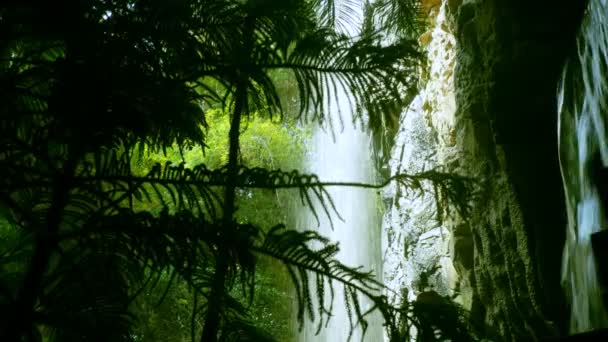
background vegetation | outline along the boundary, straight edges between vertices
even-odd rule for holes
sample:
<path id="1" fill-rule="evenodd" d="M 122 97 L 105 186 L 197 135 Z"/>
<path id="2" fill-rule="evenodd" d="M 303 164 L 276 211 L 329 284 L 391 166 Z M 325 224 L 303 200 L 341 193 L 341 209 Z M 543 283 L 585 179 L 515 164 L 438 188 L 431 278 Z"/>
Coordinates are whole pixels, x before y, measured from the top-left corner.
<path id="1" fill-rule="evenodd" d="M 191 337 L 190 315 L 193 298 L 185 282 L 177 280 L 170 286 L 170 274 L 164 273 L 156 286 L 150 287 L 139 297 L 132 307 L 132 312 L 138 317 L 133 335 L 136 340 L 145 341 L 190 341 Z M 240 156 L 242 164 L 251 167 L 291 170 L 300 168 L 307 151 L 307 142 L 310 137 L 310 130 L 301 128 L 294 119 L 270 120 L 259 114 L 253 114 L 241 136 L 242 147 Z M 294 339 L 294 332 L 290 319 L 293 310 L 288 279 L 280 265 L 266 258 L 259 261 L 255 282 L 256 286 L 254 299 L 249 311 L 252 321 L 279 341 L 289 341 Z M 133 167 L 147 170 L 157 163 L 171 162 L 177 164 L 184 162 L 186 167 L 204 164 L 211 168 L 220 168 L 226 163 L 228 155 L 227 139 L 229 128 L 229 115 L 217 109 L 206 112 L 208 127 L 206 144 L 214 147 L 205 150 L 199 145 L 180 152 L 176 145 L 162 152 L 133 159 Z M 264 227 L 271 227 L 284 222 L 294 222 L 293 211 L 297 201 L 293 192 L 274 189 L 249 189 L 241 192 L 237 198 L 238 207 L 237 218 L 239 222 L 257 222 Z M 142 203 L 140 209 L 158 213 L 164 208 L 160 203 Z M 248 301 L 237 290 L 231 294 L 238 300 L 244 302 Z M 197 325 L 196 329 L 202 329 L 202 325 Z"/>

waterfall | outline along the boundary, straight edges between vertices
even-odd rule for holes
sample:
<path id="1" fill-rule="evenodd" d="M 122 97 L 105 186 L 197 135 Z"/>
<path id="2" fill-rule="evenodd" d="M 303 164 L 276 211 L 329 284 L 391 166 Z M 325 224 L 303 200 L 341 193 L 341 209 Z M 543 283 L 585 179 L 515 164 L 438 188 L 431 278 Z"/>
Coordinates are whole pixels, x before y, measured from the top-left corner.
<path id="1" fill-rule="evenodd" d="M 339 244 L 340 250 L 337 258 L 347 266 L 361 266 L 367 270 L 371 270 L 379 277 L 382 273 L 380 234 L 380 221 L 376 199 L 378 196 L 375 190 L 353 187 L 328 187 L 327 189 L 341 218 L 331 213 L 331 219 L 323 215 L 323 209 L 317 208 L 319 222 L 310 211 L 303 211 L 300 224 L 301 229 L 316 229 L 322 235 Z M 324 125 L 315 127 L 311 149 L 307 162 L 307 171 L 316 174 L 321 181 L 358 182 L 370 183 L 374 181 L 374 168 L 372 156 L 370 135 L 358 124 L 351 121 L 353 110 L 348 100 L 349 96 L 345 90 L 338 87 L 336 96 L 331 101 L 330 111 L 326 116 Z M 334 304 L 331 319 L 326 327 L 316 334 L 317 327 L 316 323 L 307 322 L 298 338 L 300 342 L 342 342 L 347 340 L 351 331 L 347 310 L 343 302 L 344 295 L 342 286 L 334 282 Z M 363 341 L 376 342 L 384 341 L 382 322 L 379 315 L 373 315 L 368 319 L 369 325 Z M 358 326 L 351 337 L 351 341 L 361 341 L 361 330 Z M 364 297 L 360 296 L 363 312 L 372 304 Z M 355 24 L 351 17 L 351 28 L 344 28 L 352 36 L 356 35 Z M 325 300 L 329 301 L 328 290 Z"/>
<path id="2" fill-rule="evenodd" d="M 605 125 L 608 95 L 608 84 L 606 78 L 608 74 L 608 10 L 605 0 L 590 0 L 577 42 L 577 57 L 569 61 L 564 70 L 558 93 L 559 124 L 558 128 L 560 164 L 566 197 L 568 224 L 562 264 L 562 281 L 571 305 L 571 316 L 570 329 L 572 333 L 608 326 L 608 318 L 603 303 L 590 242 L 590 236 L 607 225 L 596 187 L 591 178 L 592 164 L 601 162 L 602 166 L 608 166 L 608 143 Z"/>
<path id="3" fill-rule="evenodd" d="M 349 266 L 362 266 L 368 270 L 373 270 L 376 275 L 381 275 L 380 234 L 376 204 L 374 200 L 377 196 L 373 190 L 359 188 L 339 187 L 327 188 L 342 219 L 332 215 L 333 229 L 327 217 L 319 215 L 319 225 L 311 213 L 304 213 L 303 223 L 305 227 L 316 227 L 319 233 L 340 244 L 339 260 Z M 314 134 L 313 150 L 309 162 L 309 170 L 318 175 L 322 181 L 344 181 L 371 182 L 373 166 L 370 156 L 370 145 L 369 136 L 361 130 L 346 123 L 344 129 L 333 137 L 331 131 L 318 128 Z M 350 327 L 346 309 L 342 302 L 344 297 L 341 285 L 335 284 L 335 301 L 331 319 L 327 327 L 323 328 L 319 335 L 315 335 L 317 325 L 309 322 L 300 336 L 300 341 L 339 342 L 346 341 L 350 332 Z M 382 327 L 378 317 L 374 317 L 363 340 L 373 342 L 382 342 Z M 353 341 L 361 341 L 360 330 L 351 337 Z M 363 308 L 369 305 L 365 298 L 361 298 Z M 332 113 L 334 120 L 337 113 Z"/>

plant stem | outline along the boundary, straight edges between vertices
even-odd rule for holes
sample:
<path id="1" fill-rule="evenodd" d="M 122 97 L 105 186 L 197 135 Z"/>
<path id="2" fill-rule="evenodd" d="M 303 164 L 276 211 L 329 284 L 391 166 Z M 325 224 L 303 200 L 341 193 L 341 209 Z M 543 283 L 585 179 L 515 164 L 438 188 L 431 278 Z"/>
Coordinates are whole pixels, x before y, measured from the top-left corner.
<path id="1" fill-rule="evenodd" d="M 237 87 L 235 108 L 233 113 L 229 135 L 229 139 L 230 143 L 227 170 L 229 176 L 225 191 L 225 198 L 223 212 L 223 230 L 220 234 L 218 252 L 213 284 L 209 298 L 207 314 L 202 333 L 201 342 L 216 341 L 222 303 L 221 303 L 224 291 L 226 273 L 228 266 L 228 251 L 225 247 L 227 240 L 230 236 L 230 232 L 233 228 L 233 216 L 235 209 L 236 178 L 238 174 L 238 154 L 240 123 L 242 111 L 246 97 L 246 88 L 241 85 Z"/>
<path id="2" fill-rule="evenodd" d="M 58 243 L 58 233 L 62 220 L 64 209 L 68 201 L 72 178 L 76 163 L 74 158 L 68 160 L 62 172 L 56 176 L 51 206 L 47 214 L 46 222 L 47 227 L 39 232 L 36 238 L 36 245 L 27 272 L 24 277 L 22 284 L 18 290 L 13 304 L 14 314 L 4 322 L 6 326 L 0 330 L 0 341 L 17 341 L 28 332 L 34 322 L 34 310 L 46 271 L 47 271 L 50 259 Z"/>
<path id="3" fill-rule="evenodd" d="M 223 227 L 218 240 L 218 250 L 215 273 L 209 297 L 207 313 L 200 342 L 208 342 L 217 341 L 220 324 L 220 316 L 225 288 L 226 275 L 229 265 L 229 252 L 227 247 L 229 240 L 233 235 L 234 225 L 233 220 L 235 209 L 235 204 L 238 170 L 238 154 L 240 141 L 240 127 L 242 115 L 247 107 L 247 89 L 249 70 L 249 57 L 253 43 L 253 18 L 249 17 L 245 20 L 244 33 L 245 37 L 240 56 L 241 68 L 237 70 L 235 102 L 229 134 L 229 152 L 227 168 L 227 180 L 223 210 Z"/>

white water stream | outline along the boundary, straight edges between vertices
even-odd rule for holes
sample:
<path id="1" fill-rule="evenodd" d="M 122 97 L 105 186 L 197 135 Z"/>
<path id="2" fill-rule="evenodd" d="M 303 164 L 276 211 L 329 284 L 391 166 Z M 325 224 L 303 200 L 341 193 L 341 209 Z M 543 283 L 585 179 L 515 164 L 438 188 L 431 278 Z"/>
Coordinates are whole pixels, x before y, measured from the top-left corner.
<path id="1" fill-rule="evenodd" d="M 304 213 L 303 226 L 312 229 L 317 229 L 319 233 L 334 242 L 339 242 L 340 250 L 337 259 L 349 266 L 362 266 L 367 270 L 373 270 L 376 275 L 382 275 L 379 220 L 375 200 L 377 196 L 373 190 L 347 187 L 330 187 L 328 190 L 342 219 L 332 215 L 333 230 L 327 217 L 323 216 L 323 211 L 318 209 L 320 225 L 310 212 Z M 340 181 L 371 182 L 373 166 L 371 161 L 369 136 L 347 122 L 342 132 L 337 132 L 334 140 L 330 132 L 318 128 L 314 135 L 313 152 L 309 161 L 310 171 L 317 174 L 322 181 Z M 350 331 L 350 327 L 346 309 L 343 303 L 343 289 L 341 285 L 335 284 L 334 310 L 329 325 L 316 335 L 316 324 L 308 322 L 298 339 L 302 342 L 316 341 L 323 342 L 338 342 L 347 341 Z M 377 342 L 383 341 L 382 328 L 379 318 L 371 319 L 364 341 Z M 352 341 L 361 341 L 360 328 L 352 337 Z M 361 297 L 364 312 L 369 303 Z"/>
<path id="2" fill-rule="evenodd" d="M 382 268 L 380 238 L 380 221 L 376 200 L 378 196 L 374 190 L 361 188 L 345 187 L 327 187 L 342 220 L 332 214 L 333 227 L 321 208 L 317 208 L 320 223 L 309 210 L 304 212 L 299 226 L 304 229 L 316 229 L 322 235 L 329 238 L 333 242 L 339 242 L 340 251 L 337 257 L 343 263 L 349 266 L 362 266 L 366 270 L 371 270 L 377 275 L 382 275 Z M 318 175 L 320 180 L 325 181 L 374 183 L 374 166 L 372 161 L 370 136 L 358 125 L 352 124 L 353 110 L 350 106 L 346 91 L 338 88 L 336 99 L 331 101 L 331 112 L 327 113 L 324 127 L 315 127 L 311 151 L 307 163 L 308 172 Z M 347 310 L 343 301 L 344 293 L 341 285 L 334 283 L 335 290 L 333 311 L 329 324 L 316 334 L 317 324 L 308 322 L 298 337 L 300 342 L 346 342 L 351 332 Z M 377 315 L 372 315 L 368 320 L 369 326 L 364 337 L 365 342 L 383 342 L 383 330 L 381 318 Z M 359 26 L 353 16 L 350 21 L 351 27 L 345 29 L 352 37 L 358 33 L 353 27 Z M 358 326 L 351 337 L 351 341 L 361 341 L 361 330 Z M 363 312 L 370 306 L 369 300 L 360 296 Z M 336 7 L 341 5 L 336 0 Z M 362 20 L 360 13 L 358 22 Z M 327 303 L 330 296 L 326 296 Z"/>
<path id="3" fill-rule="evenodd" d="M 568 220 L 566 243 L 563 254 L 562 281 L 571 304 L 571 316 L 570 329 L 572 333 L 581 332 L 608 326 L 608 316 L 603 306 L 590 239 L 590 235 L 606 227 L 606 219 L 597 189 L 591 178 L 591 166 L 594 158 L 600 158 L 603 166 L 608 166 L 608 137 L 605 125 L 608 105 L 608 7 L 605 0 L 590 0 L 585 19 L 578 38 L 577 45 L 578 59 L 571 60 L 564 70 L 558 94 L 559 124 L 558 128 L 560 161 L 566 197 Z"/>

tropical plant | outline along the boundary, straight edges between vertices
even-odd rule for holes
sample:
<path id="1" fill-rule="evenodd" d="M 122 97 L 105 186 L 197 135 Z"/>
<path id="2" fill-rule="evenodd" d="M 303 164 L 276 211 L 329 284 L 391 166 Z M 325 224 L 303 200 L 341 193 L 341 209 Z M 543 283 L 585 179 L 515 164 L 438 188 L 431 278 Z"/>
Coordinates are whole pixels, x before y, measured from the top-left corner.
<path id="1" fill-rule="evenodd" d="M 296 231 L 281 225 L 262 227 L 255 222 L 237 221 L 237 189 L 296 189 L 305 205 L 320 200 L 326 213 L 332 209 L 331 199 L 315 175 L 243 166 L 239 161 L 243 121 L 257 112 L 279 117 L 286 114 L 271 72 L 288 69 L 296 83 L 300 117 L 323 120 L 335 87 L 350 89 L 350 101 L 368 116 L 369 125 L 382 125 L 382 113 L 397 113 L 406 103 L 405 89 L 412 84 L 417 55 L 413 41 L 397 37 L 387 46 L 372 32 L 356 39 L 338 32 L 337 17 L 318 13 L 332 13 L 333 2 L 297 0 L 93 0 L 48 2 L 8 1 L 0 5 L 0 190 L 0 206 L 4 221 L 0 259 L 0 341 L 133 340 L 131 303 L 162 278 L 168 290 L 180 278 L 192 295 L 190 322 L 194 340 L 198 321 L 201 341 L 232 340 L 264 341 L 273 339 L 248 320 L 246 301 L 251 301 L 255 291 L 255 272 L 259 256 L 273 258 L 285 266 L 296 289 L 298 321 L 316 318 L 320 325 L 330 317 L 331 305 L 322 301 L 325 286 L 340 283 L 346 288 L 346 302 L 356 319 L 364 323 L 367 314 L 358 305 L 358 293 L 368 296 L 383 315 L 390 335 L 398 333 L 397 310 L 377 291 L 381 287 L 370 273 L 344 266 L 334 258 L 339 247 L 313 231 Z M 206 133 L 208 115 L 214 107 L 230 113 L 227 156 L 224 166 L 213 170 L 204 164 L 191 166 L 156 163 L 144 171 L 133 167 L 133 158 L 175 147 L 180 152 L 198 146 L 210 151 Z M 394 179 L 409 188 L 421 188 L 421 182 L 431 180 L 445 200 L 458 201 L 466 191 L 464 179 L 436 171 L 417 175 L 398 175 Z M 160 204 L 160 210 L 148 210 L 140 203 Z M 241 301 L 233 296 L 236 288 L 241 290 Z M 319 242 L 322 247 L 313 249 L 311 242 Z M 311 289 L 308 278 L 317 280 Z"/>
<path id="2" fill-rule="evenodd" d="M 190 311 L 193 299 L 192 294 L 187 292 L 187 283 L 178 278 L 173 279 L 173 283 L 169 287 L 170 274 L 164 274 L 159 280 L 157 286 L 149 286 L 132 305 L 130 310 L 137 319 L 132 334 L 136 340 L 149 342 L 160 341 L 191 341 L 190 319 Z M 300 128 L 288 118 L 280 122 L 269 120 L 256 113 L 246 123 L 247 129 L 242 133 L 241 140 L 240 162 L 250 167 L 293 169 L 298 168 L 306 152 L 305 142 L 308 138 L 309 132 Z M 290 320 L 284 318 L 291 315 L 288 278 L 277 263 L 267 259 L 257 260 L 256 269 L 255 296 L 248 308 L 249 316 L 256 326 L 268 332 L 279 341 L 292 341 L 294 333 Z M 181 151 L 176 147 L 168 148 L 165 153 L 147 154 L 141 158 L 134 158 L 132 167 L 147 170 L 156 163 L 164 164 L 169 161 L 179 164 L 184 161 L 187 168 L 203 163 L 210 168 L 219 168 L 224 165 L 228 152 L 227 135 L 229 128 L 229 116 L 219 110 L 210 110 L 205 114 L 209 127 L 206 132 L 206 143 L 214 148 L 203 152 L 200 146 L 195 146 L 191 149 Z M 297 198 L 291 195 L 291 191 L 283 191 L 270 189 L 249 189 L 238 191 L 236 197 L 238 210 L 235 217 L 238 222 L 255 222 L 261 227 L 271 227 L 282 222 L 294 222 L 291 208 L 297 205 Z M 153 203 L 135 203 L 135 206 L 151 212 L 162 210 L 162 205 Z M 229 294 L 237 300 L 246 303 L 247 299 L 236 289 Z M 195 330 L 200 328 L 200 324 L 196 322 Z"/>

